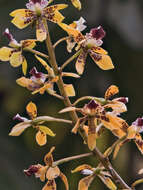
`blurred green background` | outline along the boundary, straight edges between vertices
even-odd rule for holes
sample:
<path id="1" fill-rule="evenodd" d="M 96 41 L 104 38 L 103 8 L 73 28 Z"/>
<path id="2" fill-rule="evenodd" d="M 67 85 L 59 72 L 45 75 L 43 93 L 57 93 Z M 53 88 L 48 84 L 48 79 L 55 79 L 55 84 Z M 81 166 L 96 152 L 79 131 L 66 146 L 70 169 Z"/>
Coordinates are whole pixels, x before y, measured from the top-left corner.
<path id="1" fill-rule="evenodd" d="M 65 2 L 69 4 L 68 8 L 62 11 L 66 17 L 65 22 L 70 23 L 74 20 L 78 20 L 81 15 L 87 20 L 87 28 L 85 33 L 94 27 L 102 25 L 107 34 L 104 40 L 103 48 L 107 50 L 112 58 L 115 68 L 113 71 L 104 71 L 99 69 L 95 63 L 88 58 L 85 71 L 83 75 L 80 79 L 76 79 L 65 80 L 65 82 L 74 84 L 77 96 L 70 99 L 73 101 L 78 97 L 87 95 L 103 97 L 105 90 L 112 84 L 119 86 L 120 92 L 119 96 L 125 96 L 129 97 L 128 110 L 123 116 L 129 124 L 137 118 L 142 116 L 143 98 L 143 89 L 142 85 L 143 79 L 143 8 L 143 0 L 81 0 L 83 8 L 80 12 L 72 6 L 69 0 L 55 0 L 55 3 Z M 25 107 L 30 100 L 37 104 L 39 115 L 46 115 L 62 117 L 58 112 L 64 105 L 59 101 L 45 93 L 43 96 L 38 94 L 33 96 L 28 90 L 21 87 L 16 84 L 15 80 L 22 75 L 21 68 L 13 68 L 7 63 L 1 63 L 0 68 L 0 130 L 0 189 L 7 190 L 28 190 L 33 189 L 37 190 L 41 189 L 44 184 L 34 177 L 28 178 L 23 174 L 23 170 L 32 164 L 43 163 L 43 157 L 49 150 L 52 145 L 56 146 L 56 150 L 54 153 L 55 160 L 70 156 L 88 152 L 86 147 L 79 136 L 71 134 L 71 130 L 70 126 L 56 123 L 46 123 L 57 134 L 55 138 L 48 137 L 48 142 L 46 146 L 40 148 L 35 141 L 35 131 L 31 129 L 26 130 L 20 137 L 9 137 L 8 134 L 15 123 L 12 119 L 17 112 L 26 117 Z M 114 166 L 125 181 L 129 184 L 140 177 L 137 173 L 140 168 L 143 168 L 143 157 L 137 149 L 134 143 L 130 142 L 121 149 L 117 158 L 113 163 Z M 9 13 L 16 9 L 25 7 L 26 0 L 0 0 L 0 47 L 8 45 L 8 40 L 1 34 L 8 27 L 18 41 L 29 38 L 35 38 L 35 31 L 28 27 L 24 30 L 20 30 L 10 23 L 10 19 Z M 77 189 L 78 182 L 83 176 L 80 174 L 72 174 L 69 172 L 80 164 L 86 163 L 96 167 L 97 160 L 91 157 L 78 161 L 74 161 L 60 166 L 61 170 L 67 175 L 72 190 Z M 105 131 L 98 143 L 98 147 L 103 151 L 116 140 L 110 132 Z M 70 55 L 66 51 L 65 43 L 62 43 L 56 50 L 57 59 L 60 66 Z M 52 40 L 54 42 L 61 37 L 67 34 L 56 25 L 49 22 Z M 28 60 L 29 71 L 36 63 L 37 68 L 43 71 L 39 63 L 35 60 L 32 54 L 26 53 L 25 55 Z M 90 190 L 99 189 L 108 189 L 97 179 L 92 184 Z M 39 46 L 41 51 L 46 53 L 45 44 L 38 43 L 37 50 Z M 74 62 L 67 67 L 67 71 L 75 71 Z M 58 189 L 63 189 L 64 187 L 60 180 L 57 178 Z M 139 190 L 143 189 L 143 185 L 139 185 L 136 189 Z"/>

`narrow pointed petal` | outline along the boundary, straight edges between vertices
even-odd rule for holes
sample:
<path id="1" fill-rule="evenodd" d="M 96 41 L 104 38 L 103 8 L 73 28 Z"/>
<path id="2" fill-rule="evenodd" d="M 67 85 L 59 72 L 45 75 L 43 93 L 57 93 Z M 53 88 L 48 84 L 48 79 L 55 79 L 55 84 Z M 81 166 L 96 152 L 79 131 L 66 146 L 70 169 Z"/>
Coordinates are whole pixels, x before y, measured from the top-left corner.
<path id="1" fill-rule="evenodd" d="M 46 144 L 47 142 L 47 138 L 45 133 L 40 131 L 39 130 L 36 134 L 36 141 L 38 144 L 38 145 L 42 146 Z"/>
<path id="2" fill-rule="evenodd" d="M 58 113 L 63 113 L 72 111 L 76 111 L 77 108 L 75 107 L 68 107 L 63 109 Z"/>
<path id="3" fill-rule="evenodd" d="M 22 63 L 22 70 L 24 75 L 26 75 L 27 71 L 27 62 L 25 58 L 24 59 Z"/>
<path id="4" fill-rule="evenodd" d="M 98 176 L 102 181 L 108 188 L 108 189 L 113 190 L 117 190 L 117 188 L 115 184 L 114 184 L 110 178 L 103 175 L 98 175 Z"/>
<path id="5" fill-rule="evenodd" d="M 81 32 L 73 28 L 66 24 L 62 23 L 58 23 L 61 28 L 66 31 L 69 35 L 73 36 L 76 42 L 78 43 L 82 41 L 83 40 L 85 40 L 85 37 L 83 36 Z"/>
<path id="6" fill-rule="evenodd" d="M 10 59 L 11 54 L 13 50 L 12 48 L 5 47 L 1 47 L 3 48 L 0 48 L 0 60 L 3 61 L 9 61 Z"/>
<path id="7" fill-rule="evenodd" d="M 108 99 L 116 94 L 120 93 L 119 92 L 119 88 L 117 86 L 113 85 L 111 85 L 106 91 L 104 96 L 106 100 L 107 99 Z"/>
<path id="8" fill-rule="evenodd" d="M 21 135 L 22 132 L 26 129 L 31 126 L 31 122 L 22 122 L 14 126 L 9 134 L 11 136 L 17 136 Z"/>
<path id="9" fill-rule="evenodd" d="M 36 36 L 37 40 L 42 42 L 43 41 L 45 40 L 47 35 L 46 28 L 45 27 L 42 19 L 39 19 L 36 23 Z"/>
<path id="10" fill-rule="evenodd" d="M 15 17 L 15 16 L 26 17 L 34 13 L 33 12 L 33 11 L 26 9 L 19 9 L 12 11 L 10 14 L 10 16 Z"/>
<path id="11" fill-rule="evenodd" d="M 78 57 L 75 65 L 77 71 L 80 75 L 83 74 L 85 65 L 86 58 L 87 56 L 87 52 L 83 50 Z"/>
<path id="12" fill-rule="evenodd" d="M 96 144 L 97 134 L 95 133 L 91 133 L 93 134 L 88 134 L 88 139 L 87 143 L 90 150 L 94 150 L 95 146 L 96 148 Z"/>
<path id="13" fill-rule="evenodd" d="M 114 68 L 114 66 L 110 57 L 107 55 L 94 53 L 93 51 L 90 51 L 90 55 L 95 63 L 100 67 L 98 68 L 101 68 L 103 70 L 109 70 Z"/>
<path id="14" fill-rule="evenodd" d="M 93 170 L 91 166 L 87 164 L 84 164 L 79 166 L 73 170 L 72 169 L 72 173 L 79 172 L 83 170 L 87 169 L 92 171 Z"/>
<path id="15" fill-rule="evenodd" d="M 16 67 L 20 66 L 23 62 L 24 58 L 21 53 L 21 51 L 17 51 L 19 52 L 13 52 L 10 58 L 10 62 L 11 66 Z"/>
<path id="16" fill-rule="evenodd" d="M 96 176 L 91 175 L 86 177 L 85 177 L 79 181 L 78 188 L 78 190 L 88 190 L 89 187 L 95 177 Z"/>
<path id="17" fill-rule="evenodd" d="M 48 166 L 52 166 L 53 162 L 53 158 L 52 154 L 55 149 L 55 147 L 52 147 L 49 152 L 45 155 L 44 160 L 45 164 Z"/>
<path id="18" fill-rule="evenodd" d="M 26 105 L 26 110 L 28 114 L 30 117 L 30 118 L 34 119 L 37 115 L 37 109 L 36 105 L 32 102 L 29 102 L 27 106 Z"/>
<path id="19" fill-rule="evenodd" d="M 63 182 L 65 185 L 66 190 L 69 190 L 69 186 L 67 178 L 61 171 L 60 173 L 60 177 Z"/>
<path id="20" fill-rule="evenodd" d="M 81 121 L 82 120 L 78 119 L 75 125 L 72 130 L 72 133 L 76 134 L 80 126 L 81 122 Z"/>
<path id="21" fill-rule="evenodd" d="M 62 76 L 65 77 L 69 77 L 80 78 L 80 76 L 78 74 L 74 73 L 66 72 L 62 72 Z"/>
<path id="22" fill-rule="evenodd" d="M 35 56 L 37 59 L 44 67 L 48 72 L 49 74 L 51 72 L 51 68 L 47 63 L 46 61 L 45 61 L 40 57 L 36 55 Z"/>

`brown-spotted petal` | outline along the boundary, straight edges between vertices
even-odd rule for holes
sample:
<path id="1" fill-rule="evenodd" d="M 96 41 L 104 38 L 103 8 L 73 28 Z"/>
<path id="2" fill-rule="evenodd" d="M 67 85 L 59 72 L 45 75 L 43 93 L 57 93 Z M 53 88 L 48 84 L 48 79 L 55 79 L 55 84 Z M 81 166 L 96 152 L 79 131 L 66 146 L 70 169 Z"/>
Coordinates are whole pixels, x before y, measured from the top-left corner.
<path id="1" fill-rule="evenodd" d="M 47 142 L 47 138 L 45 133 L 39 130 L 36 134 L 36 141 L 38 144 L 38 145 L 42 146 L 46 144 Z"/>
<path id="2" fill-rule="evenodd" d="M 9 61 L 10 59 L 10 57 L 12 53 L 13 49 L 11 48 L 6 47 L 2 47 L 1 49 L 0 47 L 0 60 L 3 61 Z"/>
<path id="3" fill-rule="evenodd" d="M 26 105 L 26 110 L 31 119 L 34 119 L 37 115 L 37 109 L 36 105 L 32 102 L 29 102 L 27 106 Z"/>
<path id="4" fill-rule="evenodd" d="M 45 164 L 49 166 L 52 166 L 53 162 L 53 158 L 52 153 L 55 149 L 55 147 L 52 147 L 49 152 L 45 155 L 44 160 Z"/>
<path id="5" fill-rule="evenodd" d="M 46 39 L 47 34 L 46 29 L 44 23 L 45 22 L 41 19 L 40 19 L 36 21 L 36 36 L 37 40 L 42 42 L 43 41 Z"/>
<path id="6" fill-rule="evenodd" d="M 136 140 L 134 140 L 138 148 L 143 155 L 143 141 L 141 136 L 138 132 L 138 134 L 136 134 L 135 139 Z"/>
<path id="7" fill-rule="evenodd" d="M 87 56 L 87 52 L 83 50 L 78 57 L 75 65 L 76 69 L 79 75 L 80 73 L 80 75 L 83 74 L 84 71 L 85 63 Z"/>
<path id="8" fill-rule="evenodd" d="M 119 93 L 119 88 L 115 85 L 111 85 L 106 91 L 104 96 L 106 100 L 118 93 Z"/>

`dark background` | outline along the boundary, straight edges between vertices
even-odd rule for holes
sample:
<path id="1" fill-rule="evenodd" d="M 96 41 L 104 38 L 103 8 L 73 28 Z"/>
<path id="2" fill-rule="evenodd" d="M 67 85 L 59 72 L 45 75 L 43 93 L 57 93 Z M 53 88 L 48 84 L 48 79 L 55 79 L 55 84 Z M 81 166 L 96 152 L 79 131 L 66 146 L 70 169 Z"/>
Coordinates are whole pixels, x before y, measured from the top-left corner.
<path id="1" fill-rule="evenodd" d="M 81 15 L 87 20 L 88 29 L 84 33 L 97 26 L 102 25 L 107 33 L 106 37 L 104 40 L 103 48 L 107 50 L 112 58 L 115 68 L 113 71 L 104 71 L 99 69 L 95 63 L 88 57 L 85 71 L 83 75 L 80 79 L 74 79 L 66 80 L 65 82 L 74 84 L 77 94 L 76 98 L 87 95 L 103 97 L 106 89 L 112 84 L 118 85 L 120 92 L 119 96 L 125 96 L 129 97 L 128 110 L 123 116 L 129 124 L 137 118 L 142 116 L 143 98 L 143 90 L 142 86 L 143 76 L 143 22 L 143 0 L 81 0 L 83 8 L 80 12 L 71 5 L 70 1 L 66 0 L 64 2 L 69 3 L 69 7 L 62 12 L 66 17 L 65 22 L 70 23 L 74 20 L 78 20 Z M 65 157 L 75 155 L 82 153 L 88 152 L 87 148 L 83 145 L 82 139 L 77 135 L 70 134 L 71 126 L 54 123 L 47 123 L 47 126 L 51 128 L 57 134 L 55 138 L 48 137 L 48 142 L 46 146 L 40 148 L 35 141 L 35 131 L 31 129 L 26 130 L 20 137 L 9 137 L 8 134 L 15 123 L 12 119 L 17 112 L 26 117 L 25 107 L 30 100 L 37 104 L 39 115 L 47 115 L 59 117 L 58 111 L 63 108 L 63 104 L 58 100 L 51 97 L 46 93 L 42 96 L 38 94 L 33 96 L 29 91 L 17 85 L 15 80 L 22 75 L 21 68 L 12 68 L 7 62 L 0 65 L 0 154 L 0 189 L 7 190 L 26 190 L 34 189 L 37 190 L 41 189 L 44 184 L 39 181 L 39 179 L 25 177 L 23 170 L 32 164 L 43 163 L 43 157 L 49 150 L 52 145 L 56 146 L 56 150 L 54 153 L 55 160 Z M 143 167 L 143 158 L 141 154 L 137 149 L 134 143 L 130 142 L 121 149 L 117 158 L 113 163 L 114 166 L 126 182 L 130 184 L 140 177 L 137 173 L 139 169 Z M 0 0 L 0 47 L 7 46 L 8 42 L 6 38 L 2 36 L 3 31 L 8 27 L 18 41 L 29 38 L 35 38 L 35 32 L 30 26 L 23 30 L 20 30 L 10 23 L 10 19 L 9 13 L 14 10 L 20 8 L 24 8 L 27 1 L 23 0 Z M 70 185 L 70 189 L 76 189 L 79 179 L 83 177 L 81 174 L 71 174 L 70 171 L 79 165 L 85 163 L 90 164 L 95 167 L 97 161 L 93 157 L 79 161 L 74 161 L 60 166 L 61 170 L 67 175 Z M 98 146 L 102 152 L 113 143 L 114 138 L 110 132 L 106 131 L 98 142 Z M 56 50 L 57 59 L 60 65 L 70 56 L 66 51 L 65 43 L 62 43 Z M 67 34 L 56 25 L 49 22 L 52 40 L 54 42 L 61 37 Z M 35 65 L 42 70 L 39 63 L 35 60 L 33 54 L 24 54 L 28 60 L 28 65 L 29 69 Z M 107 189 L 97 178 L 89 189 Z M 39 50 L 46 53 L 45 45 L 38 43 Z M 75 71 L 74 62 L 67 67 L 67 71 Z M 57 179 L 59 189 L 63 188 L 63 184 Z M 136 190 L 141 190 L 143 186 L 139 185 Z M 60 3 L 60 0 L 55 1 L 55 3 Z M 74 101 L 75 97 L 70 99 Z"/>

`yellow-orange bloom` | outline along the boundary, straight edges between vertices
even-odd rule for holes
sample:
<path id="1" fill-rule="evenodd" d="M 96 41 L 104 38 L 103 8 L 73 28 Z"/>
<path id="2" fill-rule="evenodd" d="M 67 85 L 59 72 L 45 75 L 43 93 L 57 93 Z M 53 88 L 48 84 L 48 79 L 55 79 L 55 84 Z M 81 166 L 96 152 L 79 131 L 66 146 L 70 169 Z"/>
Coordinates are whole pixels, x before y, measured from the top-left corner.
<path id="1" fill-rule="evenodd" d="M 81 74 L 83 73 L 86 60 L 88 54 L 90 55 L 93 60 L 101 69 L 106 70 L 113 69 L 114 67 L 114 66 L 111 59 L 108 55 L 107 51 L 100 47 L 101 46 L 103 42 L 102 39 L 105 35 L 105 32 L 101 26 L 100 26 L 97 28 L 95 28 L 91 29 L 90 33 L 88 33 L 84 36 L 78 29 L 77 30 L 73 24 L 69 25 L 63 23 L 59 23 L 59 26 L 63 28 L 69 35 L 73 37 L 74 41 L 79 45 L 76 47 L 76 51 L 80 49 L 80 53 L 76 62 L 76 69 L 79 74 Z"/>
<path id="2" fill-rule="evenodd" d="M 26 4 L 27 9 L 19 9 L 14 11 L 10 13 L 10 16 L 14 17 L 12 21 L 12 23 L 18 27 L 18 28 L 22 29 L 26 27 L 31 24 L 36 24 L 36 36 L 38 41 L 42 41 L 46 39 L 47 31 L 46 33 L 45 21 L 47 20 L 51 21 L 55 23 L 62 22 L 64 18 L 64 16 L 58 11 L 67 7 L 67 5 L 65 4 L 60 4 L 49 6 L 48 6 L 51 1 L 43 0 L 29 0 L 29 3 Z"/>
<path id="3" fill-rule="evenodd" d="M 24 49 L 25 50 L 27 48 L 33 49 L 36 45 L 36 40 L 32 39 L 23 40 L 19 43 L 14 39 L 12 35 L 7 28 L 4 33 L 8 38 L 10 42 L 9 45 L 11 47 L 4 47 L 0 48 L 0 60 L 5 61 L 10 61 L 11 66 L 16 67 L 20 66 L 21 65 L 22 65 L 22 69 L 24 74 L 25 75 L 27 71 L 27 62 L 24 56 L 22 54 Z"/>
<path id="4" fill-rule="evenodd" d="M 80 10 L 81 8 L 81 4 L 80 0 L 71 0 L 72 4 L 78 9 Z"/>
<path id="5" fill-rule="evenodd" d="M 42 189 L 43 190 L 56 190 L 56 186 L 55 179 L 59 176 L 65 185 L 66 190 L 70 190 L 69 189 L 68 181 L 66 177 L 60 170 L 58 166 L 54 166 L 54 163 L 52 153 L 54 151 L 55 147 L 52 147 L 49 152 L 49 153 L 46 154 L 44 158 L 45 166 L 44 166 L 40 164 L 35 165 L 31 165 L 27 170 L 24 170 L 24 173 L 28 176 L 35 175 L 35 177 L 40 178 L 41 181 L 44 182 L 46 178 L 47 180 L 47 181 L 45 185 Z"/>

